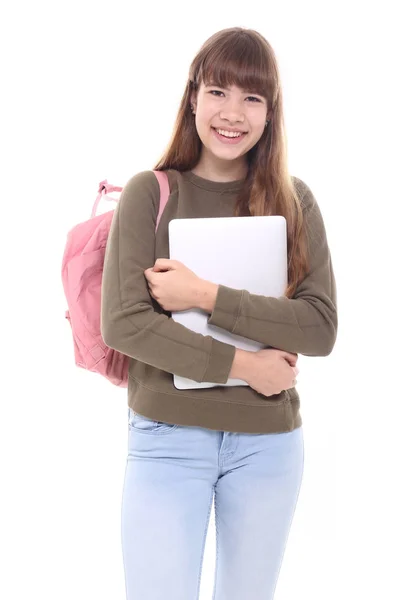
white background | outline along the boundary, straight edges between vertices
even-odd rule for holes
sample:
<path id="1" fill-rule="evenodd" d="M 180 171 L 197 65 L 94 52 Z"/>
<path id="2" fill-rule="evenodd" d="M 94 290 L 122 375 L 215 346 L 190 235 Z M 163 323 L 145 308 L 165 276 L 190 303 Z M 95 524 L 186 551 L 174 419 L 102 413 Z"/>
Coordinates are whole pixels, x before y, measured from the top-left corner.
<path id="1" fill-rule="evenodd" d="M 123 186 L 134 173 L 153 168 L 169 140 L 191 60 L 207 38 L 219 30 L 237 25 L 257 29 L 270 41 L 277 55 L 282 78 L 291 174 L 302 178 L 313 191 L 324 217 L 337 283 L 340 332 L 333 353 L 327 357 L 299 357 L 298 387 L 305 434 L 305 467 L 303 483 L 274 600 L 399 599 L 398 575 L 399 503 L 399 413 L 398 368 L 399 313 L 396 292 L 398 285 L 399 152 L 398 27 L 394 14 L 395 2 L 209 2 L 70 2 L 4 3 L 1 9 L 1 189 L 2 193 L 1 252 L 1 377 L 0 452 L 1 470 L 0 553 L 0 596 L 6 600 L 38 597 L 42 600 L 125 600 L 120 534 L 120 508 L 127 449 L 126 392 L 76 367 L 61 280 L 61 261 L 68 229 L 89 217 L 100 180 Z M 214 518 L 212 514 L 206 545 L 200 600 L 211 600 L 215 555 Z"/>

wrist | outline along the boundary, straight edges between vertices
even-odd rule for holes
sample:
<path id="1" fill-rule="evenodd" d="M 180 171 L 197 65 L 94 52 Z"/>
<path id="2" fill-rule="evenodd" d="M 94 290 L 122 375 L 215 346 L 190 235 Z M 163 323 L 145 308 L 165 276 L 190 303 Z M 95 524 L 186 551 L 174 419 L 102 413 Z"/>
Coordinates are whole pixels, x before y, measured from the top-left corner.
<path id="1" fill-rule="evenodd" d="M 200 279 L 199 285 L 196 296 L 196 307 L 207 312 L 211 314 L 213 312 L 215 305 L 218 292 L 218 285 L 206 280 Z"/>
<path id="2" fill-rule="evenodd" d="M 234 359 L 232 365 L 231 370 L 228 377 L 230 379 L 238 379 L 248 382 L 248 377 L 254 353 L 237 348 L 236 349 Z"/>

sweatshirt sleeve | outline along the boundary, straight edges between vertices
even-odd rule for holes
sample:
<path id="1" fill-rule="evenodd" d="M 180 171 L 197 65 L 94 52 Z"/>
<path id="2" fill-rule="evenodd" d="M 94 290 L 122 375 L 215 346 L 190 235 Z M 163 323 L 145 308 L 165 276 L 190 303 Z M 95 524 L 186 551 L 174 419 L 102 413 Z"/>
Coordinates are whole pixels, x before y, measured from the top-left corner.
<path id="1" fill-rule="evenodd" d="M 336 283 L 322 214 L 310 188 L 303 181 L 306 191 L 303 197 L 305 223 L 310 251 L 310 268 L 305 278 L 299 285 L 292 299 L 283 296 L 278 298 L 252 294 L 245 290 L 239 290 L 221 285 L 219 286 L 214 310 L 208 319 L 208 323 L 222 328 L 228 331 L 260 343 L 289 352 L 302 354 L 308 356 L 325 356 L 330 354 L 336 341 L 338 323 L 337 311 Z"/>
<path id="2" fill-rule="evenodd" d="M 126 355 L 165 371 L 200 382 L 226 383 L 232 366 L 236 348 L 232 345 L 221 342 L 208 335 L 204 336 L 185 327 L 166 315 L 158 313 L 154 308 L 153 303 L 144 274 L 144 270 L 153 266 L 155 262 L 155 229 L 160 199 L 160 191 L 158 181 L 152 171 L 143 171 L 132 177 L 123 188 L 113 216 L 105 250 L 101 294 L 101 333 L 106 345 Z"/>

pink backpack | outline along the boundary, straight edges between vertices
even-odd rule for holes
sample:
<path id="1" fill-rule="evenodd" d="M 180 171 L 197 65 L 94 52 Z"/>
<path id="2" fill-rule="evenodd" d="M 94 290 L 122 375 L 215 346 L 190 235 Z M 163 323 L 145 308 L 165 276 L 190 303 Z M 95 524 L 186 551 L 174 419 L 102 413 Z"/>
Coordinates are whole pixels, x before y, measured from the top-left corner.
<path id="1" fill-rule="evenodd" d="M 94 204 L 90 219 L 75 226 L 68 234 L 62 262 L 62 280 L 68 307 L 64 317 L 68 319 L 72 330 L 76 366 L 101 374 L 116 386 L 127 387 L 128 377 L 129 357 L 107 346 L 102 338 L 100 328 L 102 275 L 106 245 L 114 210 L 96 216 L 97 207 L 102 196 L 107 200 L 119 201 L 105 194 L 112 192 L 121 192 L 123 188 L 111 185 L 105 180 L 99 184 L 98 195 Z M 169 185 L 166 173 L 161 171 L 154 171 L 160 186 L 160 204 L 156 226 L 156 230 L 169 197 Z"/>

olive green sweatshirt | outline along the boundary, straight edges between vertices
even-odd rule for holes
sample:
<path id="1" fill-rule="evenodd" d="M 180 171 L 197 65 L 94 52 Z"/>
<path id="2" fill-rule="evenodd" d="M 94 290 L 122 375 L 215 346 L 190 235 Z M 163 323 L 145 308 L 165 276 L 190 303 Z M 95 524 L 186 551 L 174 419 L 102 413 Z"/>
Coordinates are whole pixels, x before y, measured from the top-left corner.
<path id="1" fill-rule="evenodd" d="M 156 233 L 155 229 L 160 197 L 159 185 L 153 171 L 143 171 L 131 177 L 124 187 L 114 213 L 106 248 L 102 285 L 101 330 L 105 344 L 130 357 L 128 392 L 128 404 L 131 409 L 151 419 L 180 425 L 197 426 L 224 431 L 250 433 L 273 433 L 290 431 L 302 425 L 299 395 L 295 387 L 272 396 L 264 396 L 248 386 L 218 386 L 210 388 L 179 390 L 174 386 L 173 374 L 201 382 L 226 383 L 232 366 L 235 352 L 234 346 L 190 330 L 172 319 L 150 295 L 144 270 L 153 266 L 157 258 L 169 258 L 168 223 L 173 218 L 232 217 L 237 195 L 243 181 L 217 182 L 202 178 L 190 171 L 182 172 L 171 170 L 167 172 L 170 185 L 170 195 Z M 285 297 L 266 297 L 220 285 L 214 310 L 208 319 L 208 323 L 267 346 L 308 356 L 326 356 L 333 350 L 337 333 L 336 285 L 322 214 L 310 189 L 300 178 L 292 177 L 300 195 L 307 229 L 310 233 L 310 269 L 292 299 Z"/>

